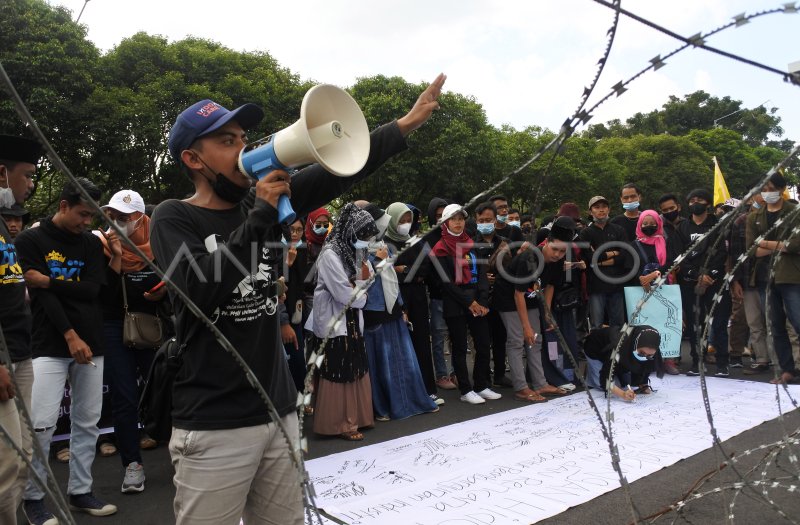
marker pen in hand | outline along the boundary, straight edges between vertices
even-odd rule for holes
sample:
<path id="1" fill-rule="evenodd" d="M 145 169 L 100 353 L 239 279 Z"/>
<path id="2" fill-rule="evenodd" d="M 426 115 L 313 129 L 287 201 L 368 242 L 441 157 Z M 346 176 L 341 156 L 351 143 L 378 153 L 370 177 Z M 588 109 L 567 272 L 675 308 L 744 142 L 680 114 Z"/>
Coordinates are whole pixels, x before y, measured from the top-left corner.
<path id="1" fill-rule="evenodd" d="M 629 385 L 627 385 L 627 391 L 633 392 L 633 390 L 631 386 Z M 635 402 L 635 397 L 634 398 L 629 401 L 634 402 Z M 635 393 L 634 392 L 634 397 L 635 395 Z"/>

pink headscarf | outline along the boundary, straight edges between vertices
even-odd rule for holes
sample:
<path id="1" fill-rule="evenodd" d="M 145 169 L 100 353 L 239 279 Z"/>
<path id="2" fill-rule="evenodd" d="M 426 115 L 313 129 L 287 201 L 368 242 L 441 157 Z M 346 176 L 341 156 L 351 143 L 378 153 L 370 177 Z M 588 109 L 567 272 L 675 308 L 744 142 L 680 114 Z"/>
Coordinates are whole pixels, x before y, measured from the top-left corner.
<path id="1" fill-rule="evenodd" d="M 641 213 L 637 222 L 636 231 L 637 240 L 645 244 L 654 245 L 659 265 L 665 265 L 667 260 L 666 245 L 666 241 L 664 235 L 663 221 L 660 215 L 655 210 L 646 210 Z M 643 221 L 646 217 L 650 217 L 654 218 L 657 226 L 657 230 L 655 234 L 648 237 L 642 231 L 642 225 Z"/>

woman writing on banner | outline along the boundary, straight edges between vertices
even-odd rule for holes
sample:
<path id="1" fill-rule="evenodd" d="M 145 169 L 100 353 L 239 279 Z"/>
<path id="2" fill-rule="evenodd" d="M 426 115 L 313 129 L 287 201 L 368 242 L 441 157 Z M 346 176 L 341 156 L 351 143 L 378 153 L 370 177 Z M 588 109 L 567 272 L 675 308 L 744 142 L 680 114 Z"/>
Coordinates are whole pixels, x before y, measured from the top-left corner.
<path id="1" fill-rule="evenodd" d="M 145 478 L 139 445 L 150 448 L 157 445 L 147 436 L 140 437 L 137 407 L 139 399 L 138 376 L 146 377 L 157 348 L 132 348 L 123 344 L 123 322 L 126 311 L 157 315 L 166 293 L 166 287 L 151 291 L 161 280 L 130 247 L 126 242 L 121 242 L 114 231 L 109 228 L 108 232 L 97 232 L 104 246 L 105 255 L 110 262 L 107 271 L 106 284 L 100 293 L 103 304 L 106 353 L 105 369 L 112 396 L 113 418 L 116 439 L 125 473 L 121 489 L 122 493 L 135 493 L 143 491 Z M 145 205 L 141 196 L 133 190 L 121 190 L 113 195 L 108 204 L 103 206 L 107 219 L 112 222 L 152 261 L 153 257 L 150 245 L 150 219 L 145 214 Z M 121 253 L 121 258 L 112 256 Z"/>
<path id="2" fill-rule="evenodd" d="M 330 336 L 324 351 L 325 358 L 319 369 L 319 381 L 316 391 L 316 403 L 313 431 L 324 435 L 337 435 L 346 440 L 357 441 L 364 437 L 358 428 L 374 426 L 374 422 L 370 376 L 362 329 L 361 309 L 367 304 L 367 292 L 363 292 L 347 307 L 355 289 L 371 277 L 372 270 L 367 260 L 367 245 L 379 232 L 369 213 L 350 203 L 343 208 L 337 223 L 326 240 L 317 260 L 317 284 L 314 296 L 314 308 L 307 327 L 314 332 L 314 348 L 319 349 L 322 340 Z M 331 325 L 336 318 L 341 320 Z"/>
<path id="3" fill-rule="evenodd" d="M 651 326 L 643 325 L 634 327 L 629 335 L 624 337 L 614 369 L 614 374 L 606 393 L 610 393 L 626 401 L 633 401 L 637 394 L 651 394 L 653 391 L 649 384 L 649 377 L 654 371 L 659 379 L 664 376 L 664 367 L 660 349 L 661 339 L 660 332 Z M 612 352 L 617 345 L 621 336 L 616 330 L 610 327 L 602 327 L 591 331 L 584 342 L 584 352 L 588 357 L 601 361 L 603 365 L 600 374 L 601 386 L 610 377 Z M 631 390 L 630 383 L 638 385 L 637 391 Z"/>

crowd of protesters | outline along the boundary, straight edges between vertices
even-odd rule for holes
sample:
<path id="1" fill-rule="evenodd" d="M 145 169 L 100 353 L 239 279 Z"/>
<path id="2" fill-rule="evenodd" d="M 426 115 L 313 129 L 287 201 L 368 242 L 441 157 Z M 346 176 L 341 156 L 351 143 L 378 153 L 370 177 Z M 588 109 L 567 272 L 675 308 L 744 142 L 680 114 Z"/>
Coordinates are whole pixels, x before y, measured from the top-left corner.
<path id="1" fill-rule="evenodd" d="M 762 374 L 779 365 L 776 383 L 800 379 L 791 344 L 800 328 L 800 245 L 781 222 L 796 208 L 784 195 L 786 181 L 776 173 L 727 228 L 715 228 L 720 217 L 740 204 L 732 201 L 715 208 L 708 189 L 658 196 L 656 209 L 642 209 L 645 197 L 635 183 L 625 184 L 615 196 L 593 196 L 588 202 L 545 203 L 558 214 L 540 219 L 515 208 L 504 195 L 494 195 L 470 210 L 442 195 L 426 203 L 357 201 L 334 207 L 328 203 L 352 184 L 312 166 L 293 177 L 274 171 L 251 190 L 248 178 L 226 162 L 242 148 L 244 130 L 261 119 L 261 109 L 250 104 L 231 111 L 204 100 L 180 115 L 170 137 L 170 151 L 195 184 L 196 193 L 186 200 L 161 202 L 152 214 L 136 188 L 121 188 L 104 201 L 97 186 L 86 178 L 64 186 L 56 213 L 31 225 L 24 206 L 40 152 L 37 143 L 11 136 L 0 139 L 0 244 L 3 250 L 1 322 L 16 381 L 10 383 L 8 367 L 0 366 L 0 424 L 29 455 L 33 438 L 48 454 L 66 382 L 71 390 L 69 506 L 99 516 L 115 513 L 116 507 L 92 495 L 92 474 L 104 382 L 112 392 L 114 440 L 123 468 L 121 492 L 138 493 L 146 488 L 141 448 L 156 445 L 140 429 L 137 412 L 139 390 L 158 348 L 130 348 L 123 337 L 123 320 L 130 311 L 161 317 L 192 354 L 176 377 L 173 404 L 174 433 L 169 445 L 176 469 L 176 521 L 195 524 L 207 516 L 258 522 L 259 504 L 250 504 L 248 494 L 269 492 L 267 506 L 295 524 L 301 500 L 283 440 L 243 372 L 179 299 L 164 288 L 149 263 L 156 263 L 230 339 L 267 390 L 286 428 L 297 432 L 296 391 L 306 388 L 309 357 L 323 355 L 310 379 L 312 402 L 303 407 L 316 433 L 358 442 L 373 425 L 441 410 L 441 390 L 458 390 L 461 403 L 484 404 L 508 395 L 523 403 L 543 403 L 581 387 L 596 388 L 628 401 L 652 393 L 649 374 L 698 375 L 706 363 L 715 365 L 707 374 L 727 378 L 731 368 L 746 366 L 744 374 Z M 657 283 L 679 285 L 688 358 L 662 358 L 659 330 L 640 325 L 624 338 L 615 372 L 610 381 L 611 353 L 627 320 L 624 287 L 649 289 Z M 14 524 L 19 499 L 30 524 L 56 524 L 34 477 L 47 477 L 41 456 L 32 457 L 33 477 L 10 448 L 0 456 L 0 493 L 5 494 L 0 521 Z M 404 137 L 427 120 L 439 90 L 444 79 L 408 115 L 375 131 L 364 177 L 405 146 Z M 277 224 L 277 198 L 290 193 L 298 218 L 289 224 Z M 106 221 L 115 223 L 125 240 L 96 217 L 81 188 L 102 205 Z M 34 437 L 20 421 L 15 402 L 24 402 L 33 422 Z M 706 343 L 697 331 L 716 301 Z M 237 267 L 257 260 L 258 272 L 243 276 Z M 715 298 L 736 265 L 730 287 Z M 281 490 L 265 486 L 277 480 L 284 482 Z"/>

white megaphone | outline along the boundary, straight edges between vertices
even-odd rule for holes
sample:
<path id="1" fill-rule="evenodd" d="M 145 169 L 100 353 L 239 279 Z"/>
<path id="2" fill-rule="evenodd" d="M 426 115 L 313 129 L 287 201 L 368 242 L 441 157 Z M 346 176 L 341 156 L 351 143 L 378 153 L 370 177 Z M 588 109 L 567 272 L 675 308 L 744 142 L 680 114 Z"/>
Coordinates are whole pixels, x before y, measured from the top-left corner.
<path id="1" fill-rule="evenodd" d="M 240 152 L 238 164 L 241 171 L 259 180 L 275 169 L 292 169 L 317 162 L 329 172 L 338 176 L 352 176 L 363 168 L 369 155 L 370 141 L 367 123 L 357 103 L 347 92 L 335 86 L 323 84 L 311 88 L 306 94 L 302 102 L 300 117 L 294 124 L 272 135 L 249 144 Z M 296 216 L 286 195 L 281 195 L 278 208 L 280 224 L 294 223 Z"/>

